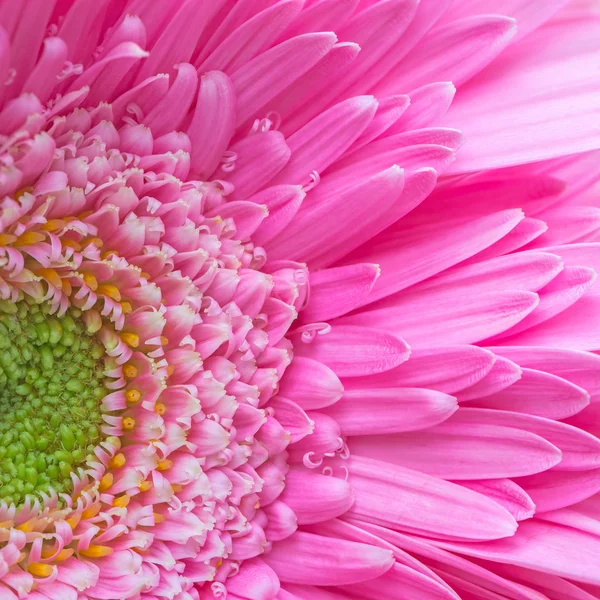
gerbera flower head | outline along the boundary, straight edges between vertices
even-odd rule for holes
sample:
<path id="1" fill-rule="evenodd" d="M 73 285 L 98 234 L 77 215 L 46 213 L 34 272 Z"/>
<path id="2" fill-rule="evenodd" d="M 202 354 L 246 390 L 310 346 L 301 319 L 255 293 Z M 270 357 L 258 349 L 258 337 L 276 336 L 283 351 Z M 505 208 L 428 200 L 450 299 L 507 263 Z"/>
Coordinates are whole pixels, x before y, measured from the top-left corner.
<path id="1" fill-rule="evenodd" d="M 599 598 L 600 414 L 596 407 L 600 342 L 597 314 L 598 212 L 595 186 L 599 143 L 597 20 L 588 2 L 513 0 L 499 10 L 494 2 L 419 0 L 22 0 L 0 3 L 0 512 L 0 600 L 327 600 L 380 598 L 557 600 Z"/>

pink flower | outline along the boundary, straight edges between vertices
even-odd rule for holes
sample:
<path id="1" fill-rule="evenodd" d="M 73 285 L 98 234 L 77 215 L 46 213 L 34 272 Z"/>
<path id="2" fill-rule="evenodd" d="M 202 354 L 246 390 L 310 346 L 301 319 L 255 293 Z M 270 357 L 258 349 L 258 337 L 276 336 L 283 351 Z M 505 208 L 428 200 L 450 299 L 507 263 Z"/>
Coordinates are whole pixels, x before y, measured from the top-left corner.
<path id="1" fill-rule="evenodd" d="M 598 164 L 600 156 L 599 10 L 590 0 L 389 0 L 6 0 L 0 3 L 0 505 L 0 600 L 502 600 L 582 600 L 600 598 L 600 338 Z"/>

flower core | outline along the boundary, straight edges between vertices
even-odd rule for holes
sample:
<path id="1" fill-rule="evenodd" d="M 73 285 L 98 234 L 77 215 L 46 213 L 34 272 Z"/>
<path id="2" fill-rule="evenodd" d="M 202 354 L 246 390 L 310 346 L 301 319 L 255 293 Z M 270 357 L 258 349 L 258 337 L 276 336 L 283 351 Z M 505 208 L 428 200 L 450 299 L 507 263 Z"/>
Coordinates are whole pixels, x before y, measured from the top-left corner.
<path id="1" fill-rule="evenodd" d="M 87 330 L 79 309 L 70 308 L 63 316 L 50 315 L 51 305 L 27 299 L 14 303 L 3 302 L 0 306 L 0 460 L 0 497 L 7 503 L 21 504 L 29 494 L 35 494 L 42 499 L 44 494 L 73 492 L 71 473 L 84 465 L 101 439 L 102 413 L 101 400 L 106 395 L 104 365 L 105 349 Z"/>

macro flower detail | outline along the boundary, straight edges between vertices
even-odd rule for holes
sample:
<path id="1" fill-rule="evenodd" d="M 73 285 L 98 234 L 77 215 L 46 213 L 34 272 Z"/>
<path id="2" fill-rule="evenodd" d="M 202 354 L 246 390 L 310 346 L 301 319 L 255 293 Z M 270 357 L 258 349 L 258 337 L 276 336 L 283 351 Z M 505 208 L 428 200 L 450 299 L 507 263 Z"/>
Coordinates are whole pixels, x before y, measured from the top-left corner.
<path id="1" fill-rule="evenodd" d="M 592 0 L 454 0 L 3 0 L 0 8 L 0 600 L 477 600 L 588 600 L 600 597 L 600 458 L 598 272 L 600 110 L 598 9 Z"/>

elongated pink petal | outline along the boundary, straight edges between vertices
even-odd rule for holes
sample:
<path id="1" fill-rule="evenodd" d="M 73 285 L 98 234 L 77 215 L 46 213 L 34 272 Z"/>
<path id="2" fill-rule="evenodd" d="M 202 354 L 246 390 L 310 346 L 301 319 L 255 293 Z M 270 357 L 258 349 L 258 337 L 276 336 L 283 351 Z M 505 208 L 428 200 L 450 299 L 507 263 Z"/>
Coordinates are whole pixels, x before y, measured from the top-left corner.
<path id="1" fill-rule="evenodd" d="M 336 402 L 341 398 L 343 387 L 338 377 L 332 369 L 319 360 L 298 356 L 286 371 L 286 377 L 282 380 L 279 391 L 282 396 L 295 402 L 304 409 L 311 410 L 326 407 Z"/>
<path id="2" fill-rule="evenodd" d="M 288 40 L 263 53 L 231 74 L 231 78 L 235 89 L 238 101 L 237 122 L 238 126 L 243 124 L 267 103 L 305 73 L 321 59 L 333 46 L 337 40 L 335 33 L 309 33 Z"/>
<path id="3" fill-rule="evenodd" d="M 217 71 L 211 71 L 201 76 L 195 111 L 187 131 L 192 143 L 191 164 L 192 170 L 205 178 L 215 170 L 225 151 L 233 134 L 235 122 L 236 101 L 233 86 L 230 79 L 224 73 Z"/>
<path id="4" fill-rule="evenodd" d="M 348 513 L 355 519 L 421 535 L 453 539 L 474 540 L 494 539 L 514 535 L 516 523 L 508 512 L 494 501 L 463 487 L 409 469 L 366 458 L 353 457 L 348 462 L 351 483 L 355 492 L 355 503 Z"/>
<path id="5" fill-rule="evenodd" d="M 535 415 L 553 419 L 562 419 L 573 415 L 585 408 L 589 403 L 589 394 L 583 389 L 557 376 L 532 369 L 523 368 L 521 379 L 506 389 L 483 398 L 473 401 L 471 405 L 483 408 L 493 408 Z"/>
<path id="6" fill-rule="evenodd" d="M 505 330 L 517 323 L 534 310 L 540 300 L 537 294 L 524 291 L 505 291 L 456 296 L 456 292 L 461 288 L 451 289 L 446 291 L 416 294 L 406 299 L 393 296 L 387 307 L 365 310 L 355 315 L 341 318 L 340 323 L 358 326 L 368 323 L 404 336 L 411 345 L 417 347 L 424 347 L 440 344 L 468 344 L 480 341 Z"/>
<path id="7" fill-rule="evenodd" d="M 564 508 L 585 500 L 600 492 L 600 469 L 581 471 L 562 471 L 541 473 L 517 479 L 517 483 L 524 489 L 534 502 L 538 511 L 543 512 Z"/>
<path id="8" fill-rule="evenodd" d="M 345 513 L 355 501 L 350 484 L 342 479 L 318 474 L 304 469 L 291 469 L 286 476 L 286 487 L 280 499 L 291 507 L 298 519 L 300 525 L 322 522 L 337 517 Z"/>
<path id="9" fill-rule="evenodd" d="M 560 576 L 565 576 L 573 580 L 599 585 L 600 575 L 594 567 L 600 559 L 600 543 L 596 536 L 558 525 L 531 520 L 522 523 L 519 528 L 519 535 L 499 540 L 474 544 L 435 542 L 439 545 L 465 555 L 503 563 L 513 564 Z"/>
<path id="10" fill-rule="evenodd" d="M 277 544 L 265 558 L 266 563 L 273 568 L 282 582 L 301 583 L 308 581 L 316 585 L 339 585 L 350 584 L 377 577 L 390 569 L 394 560 L 390 551 L 363 544 L 321 536 L 304 532 L 298 532 L 292 537 Z"/>
<path id="11" fill-rule="evenodd" d="M 460 481 L 461 485 L 491 498 L 507 509 L 514 518 L 519 521 L 531 518 L 536 511 L 536 507 L 533 501 L 522 488 L 513 481 L 509 479 L 495 479 L 493 480 L 467 481 Z"/>
<path id="12" fill-rule="evenodd" d="M 300 356 L 305 356 L 322 362 L 333 370 L 340 377 L 362 376 L 387 371 L 407 360 L 410 353 L 410 349 L 403 340 L 383 331 L 364 327 L 344 326 L 335 325 L 327 334 L 319 335 L 311 342 L 299 345 L 296 350 Z"/>
<path id="13" fill-rule="evenodd" d="M 499 392 L 509 387 L 518 381 L 522 376 L 522 370 L 517 364 L 500 356 L 496 356 L 495 362 L 489 373 L 474 385 L 461 391 L 457 394 L 457 398 L 461 403 L 480 398 L 484 398 L 491 395 Z"/>
<path id="14" fill-rule="evenodd" d="M 307 322 L 314 322 L 327 321 L 350 312 L 365 303 L 380 273 L 378 264 L 363 263 L 317 271 L 310 274 L 310 299 L 308 304 L 302 312 L 302 321 Z"/>
<path id="15" fill-rule="evenodd" d="M 360 436 L 348 440 L 351 453 L 381 460 L 387 460 L 395 464 L 449 480 L 490 479 L 524 476 L 545 471 L 560 462 L 562 454 L 558 448 L 539 436 L 519 429 L 472 421 L 465 425 L 461 422 L 459 413 L 457 422 L 450 418 L 445 422 L 421 431 L 409 432 L 382 437 Z"/>
<path id="16" fill-rule="evenodd" d="M 415 388 L 378 388 L 374 389 L 352 389 L 345 391 L 341 401 L 323 411 L 338 422 L 344 435 L 350 436 L 375 435 L 420 430 L 443 422 L 458 409 L 455 398 L 444 393 L 431 390 Z"/>
<path id="17" fill-rule="evenodd" d="M 396 387 L 424 387 L 451 394 L 468 387 L 482 379 L 493 367 L 496 358 L 492 353 L 476 346 L 441 346 L 413 350 L 410 357 L 410 361 L 384 373 L 369 376 L 365 379 L 345 379 L 344 382 L 348 389 L 361 389 L 365 387 L 385 388 Z"/>
<path id="18" fill-rule="evenodd" d="M 273 183 L 295 183 L 299 184 L 307 182 L 309 174 L 314 171 L 321 172 L 335 162 L 365 130 L 372 121 L 378 106 L 377 100 L 372 96 L 360 96 L 343 101 L 322 113 L 303 127 L 287 138 L 287 143 L 292 151 L 292 157 L 286 166 L 277 176 Z"/>
<path id="19" fill-rule="evenodd" d="M 285 232 L 270 241 L 266 246 L 270 256 L 277 258 L 297 259 L 310 262 L 316 266 L 331 263 L 365 241 L 381 228 L 379 216 L 385 214 L 386 210 L 396 202 L 402 191 L 404 180 L 404 172 L 397 166 L 392 166 L 355 187 L 338 194 L 334 200 L 316 203 L 311 199 L 305 203 L 306 209 L 301 209 Z M 343 205 L 344 211 L 339 210 Z"/>

